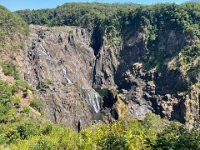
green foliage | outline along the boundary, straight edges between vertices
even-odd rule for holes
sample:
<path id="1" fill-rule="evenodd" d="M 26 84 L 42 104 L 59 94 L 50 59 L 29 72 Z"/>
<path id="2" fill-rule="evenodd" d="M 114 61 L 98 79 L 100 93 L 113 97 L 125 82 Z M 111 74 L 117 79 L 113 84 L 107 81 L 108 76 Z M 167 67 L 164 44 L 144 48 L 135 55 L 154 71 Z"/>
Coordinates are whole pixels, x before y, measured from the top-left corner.
<path id="1" fill-rule="evenodd" d="M 39 130 L 38 131 L 39 128 L 40 127 L 34 124 L 28 123 L 23 123 L 25 124 L 20 124 L 17 128 L 17 130 L 19 134 L 21 139 L 26 139 L 30 138 L 30 137 L 38 134 Z"/>
<path id="2" fill-rule="evenodd" d="M 176 149 L 189 150 L 187 149 L 195 150 L 200 149 L 200 132 L 197 130 L 196 132 L 195 130 L 190 132 L 188 132 L 188 130 L 183 127 L 185 126 L 178 125 L 175 123 L 171 123 L 169 127 L 165 129 L 162 133 L 158 134 L 157 140 L 157 144 L 155 145 L 154 149 L 164 149 L 168 150 L 172 149 Z"/>
<path id="3" fill-rule="evenodd" d="M 16 86 L 20 89 L 22 90 L 25 89 L 32 90 L 32 89 L 28 84 L 26 81 L 21 80 L 17 80 L 16 82 Z"/>
<path id="4" fill-rule="evenodd" d="M 56 147 L 55 146 L 51 139 L 48 137 L 44 137 L 40 138 L 36 144 L 36 146 L 35 144 L 33 149 L 36 150 L 55 150 Z"/>
<path id="5" fill-rule="evenodd" d="M 23 89 L 24 88 L 29 88 L 25 86 L 22 89 L 22 85 L 26 85 L 19 81 L 14 85 L 9 85 L 6 83 L 2 81 L 0 81 L 0 145 L 4 145 L 13 143 L 17 143 L 19 140 L 23 140 L 28 139 L 34 136 L 39 135 L 44 130 L 44 134 L 51 132 L 51 127 L 45 126 L 45 129 L 41 128 L 39 124 L 39 123 L 38 119 L 37 122 L 33 122 L 33 121 L 29 114 L 31 110 L 29 106 L 25 106 L 22 111 L 20 108 L 21 99 L 17 96 L 16 95 L 18 91 Z M 40 106 L 42 105 L 36 103 L 37 105 L 35 106 Z"/>
<path id="6" fill-rule="evenodd" d="M 19 133 L 18 132 L 15 128 L 7 128 L 5 131 L 4 135 L 2 133 L 1 136 L 4 136 L 4 140 L 3 139 L 2 144 L 5 143 L 9 143 L 7 144 L 12 143 L 17 142 L 17 141 L 20 137 Z"/>
<path id="7" fill-rule="evenodd" d="M 20 34 L 26 36 L 28 35 L 29 30 L 27 25 L 20 17 L 15 14 L 12 13 L 4 7 L 2 6 L 0 6 L 0 15 L 1 13 L 0 20 L 0 50 L 4 50 L 4 49 L 8 50 L 7 47 L 11 48 L 10 50 L 18 48 L 24 44 L 20 43 L 18 36 L 17 38 L 18 34 Z M 12 41 L 14 40 L 11 38 L 16 38 L 16 41 Z"/>
<path id="8" fill-rule="evenodd" d="M 19 91 L 17 90 L 22 90 L 23 92 L 23 96 L 25 99 L 28 95 L 29 90 L 33 91 L 33 89 L 29 86 L 27 82 L 22 80 L 17 80 L 15 85 L 15 89 L 13 90 Z"/>
<path id="9" fill-rule="evenodd" d="M 47 124 L 43 130 L 42 129 L 42 134 L 46 135 L 51 133 L 53 128 L 53 125 L 51 124 Z"/>
<path id="10" fill-rule="evenodd" d="M 52 85 L 53 83 L 51 80 L 47 79 L 46 82 L 47 85 Z"/>
<path id="11" fill-rule="evenodd" d="M 151 29 L 156 30 L 156 28 L 168 28 L 180 30 L 190 28 L 196 28 L 195 31 L 197 31 L 198 25 L 198 12 L 200 8 L 197 4 L 195 5 L 190 3 L 181 5 L 170 4 L 166 4 L 147 6 L 143 6 L 132 4 L 110 4 L 88 3 L 67 3 L 61 6 L 60 6 L 55 9 L 31 10 L 16 11 L 28 24 L 34 24 L 56 26 L 64 25 L 75 26 L 80 26 L 89 28 L 97 27 L 101 29 L 105 29 L 115 37 L 119 33 L 116 31 L 122 30 L 124 27 L 131 26 L 135 28 L 142 27 L 154 27 Z M 151 26 L 155 24 L 155 26 Z"/>
<path id="12" fill-rule="evenodd" d="M 78 149 L 82 150 L 83 149 L 87 150 L 89 149 L 108 150 L 112 149 L 133 150 L 146 150 L 177 149 L 181 149 L 185 150 L 190 149 L 195 150 L 200 148 L 200 134 L 199 130 L 195 130 L 189 131 L 181 125 L 177 123 L 171 123 L 168 121 L 163 120 L 159 117 L 149 113 L 144 122 L 135 120 L 123 120 L 110 124 L 96 125 L 82 131 L 79 134 L 72 130 L 67 128 L 47 123 L 45 124 L 39 125 L 39 122 L 33 122 L 33 120 L 20 121 L 20 123 L 10 124 L 4 125 L 0 127 L 0 144 L 9 144 L 8 147 L 12 150 L 28 149 L 33 150 L 40 150 L 47 149 L 51 150 L 62 149 L 67 149 L 71 150 Z"/>
<path id="13" fill-rule="evenodd" d="M 4 74 L 8 76 L 12 76 L 15 80 L 19 80 L 20 78 L 19 71 L 18 71 L 15 63 L 11 61 L 7 61 L 3 62 L 1 66 L 2 66 Z"/>
<path id="14" fill-rule="evenodd" d="M 36 99 L 32 99 L 34 100 L 32 101 L 30 107 L 31 105 L 34 109 L 35 108 L 40 111 L 42 109 L 43 105 L 42 101 L 40 99 L 34 98 Z"/>
<path id="15" fill-rule="evenodd" d="M 38 150 L 49 149 L 47 150 L 65 149 L 73 150 L 78 148 L 80 143 L 79 135 L 75 132 L 69 129 L 54 125 L 49 132 L 45 133 L 40 132 L 40 134 L 31 138 L 28 140 L 22 140 L 17 143 L 13 145 L 11 145 L 11 149 L 16 150 L 23 149 Z"/>
<path id="16" fill-rule="evenodd" d="M 96 24 L 103 27 L 105 24 L 110 27 L 114 27 L 119 26 L 118 19 L 116 13 L 120 13 L 129 9 L 132 9 L 136 7 L 136 5 L 130 4 L 126 4 L 122 5 L 118 4 L 104 4 L 92 3 L 94 4 L 86 3 L 77 4 L 75 3 L 67 3 L 62 6 L 58 7 L 55 9 L 45 9 L 37 11 L 38 10 L 33 10 L 17 11 L 17 15 L 18 14 L 29 24 L 39 24 L 41 25 L 46 24 L 52 26 L 62 25 L 77 26 L 91 27 L 95 24 Z M 109 19 L 113 17 L 114 17 L 115 15 L 115 19 Z"/>
<path id="17" fill-rule="evenodd" d="M 105 89 L 98 88 L 96 89 L 95 89 L 99 94 L 100 96 L 105 97 L 107 96 L 109 91 L 107 90 L 109 89 L 103 88 Z"/>
<path id="18" fill-rule="evenodd" d="M 155 67 L 159 68 L 179 53 L 179 63 L 192 64 L 193 60 L 200 56 L 200 46 L 199 42 L 200 34 L 200 6 L 197 4 L 186 4 L 180 5 L 170 4 L 166 4 L 150 6 L 141 6 L 130 4 L 89 4 L 87 3 L 79 4 L 69 3 L 54 9 L 17 11 L 17 12 L 27 23 L 32 24 L 55 26 L 65 25 L 86 27 L 93 31 L 93 47 L 98 48 L 99 37 L 106 35 L 107 42 L 113 44 L 112 46 L 120 46 L 121 40 L 128 41 L 135 32 L 146 34 L 144 45 L 144 50 L 148 55 L 144 58 L 145 65 L 150 64 L 149 68 Z M 133 150 L 164 149 L 168 150 L 177 149 L 200 149 L 200 134 L 198 129 L 189 131 L 179 124 L 175 123 L 171 123 L 149 113 L 144 121 L 129 120 L 125 120 L 105 125 L 94 126 L 84 130 L 79 134 L 67 128 L 50 124 L 40 124 L 39 120 L 35 121 L 29 114 L 31 110 L 30 106 L 25 106 L 21 113 L 26 114 L 19 117 L 17 112 L 13 105 L 20 105 L 20 100 L 13 95 L 18 91 L 22 89 L 24 97 L 26 97 L 30 88 L 28 84 L 19 80 L 19 74 L 13 62 L 5 62 L 2 64 L 3 72 L 7 75 L 12 76 L 17 80 L 16 85 L 12 86 L 0 81 L 0 144 L 11 149 L 33 149 L 37 150 L 48 149 L 46 150 L 67 149 L 71 150 L 78 149 L 90 149 L 107 150 L 114 149 Z M 4 8 L 0 7 L 0 40 L 0 50 L 11 43 L 7 40 L 12 36 L 18 33 L 24 35 L 28 35 L 28 27 L 21 19 Z M 175 35 L 186 35 L 191 39 L 195 41 L 193 45 L 186 44 L 180 45 L 171 54 L 166 52 L 168 45 L 166 37 L 169 36 L 163 31 L 175 31 Z M 41 100 L 35 98 L 30 105 L 40 111 L 43 105 Z M 109 93 L 107 89 L 97 89 L 101 96 L 105 96 Z M 45 83 L 50 86 L 52 82 L 47 80 Z M 12 42 L 12 48 L 14 48 L 16 43 Z M 190 68 L 191 73 L 195 68 Z"/>
<path id="19" fill-rule="evenodd" d="M 45 113 L 44 112 L 40 112 L 41 117 L 45 117 Z"/>
<path id="20" fill-rule="evenodd" d="M 163 4 L 147 6 L 131 4 L 109 4 L 87 3 L 67 3 L 54 9 L 32 10 L 17 11 L 16 13 L 20 15 L 28 24 L 35 24 L 53 26 L 60 26 L 64 25 L 73 26 L 80 26 L 93 31 L 92 36 L 92 46 L 95 50 L 95 54 L 97 53 L 101 45 L 102 38 L 106 36 L 106 45 L 113 47 L 120 47 L 122 40 L 127 41 L 136 33 L 145 33 L 144 49 L 140 47 L 144 53 L 142 56 L 142 61 L 144 61 L 144 66 L 148 69 L 156 68 L 157 70 L 161 70 L 163 66 L 179 54 L 183 52 L 185 57 L 183 61 L 187 64 L 192 63 L 193 57 L 198 57 L 200 52 L 196 52 L 196 48 L 187 41 L 191 40 L 195 41 L 200 38 L 200 5 L 198 4 L 188 3 L 180 5 L 172 4 Z M 170 47 L 171 43 L 169 43 L 167 37 L 170 37 L 169 33 L 175 31 L 176 40 L 180 40 L 177 46 Z M 121 55 L 117 55 L 118 59 L 122 59 Z M 133 64 L 134 59 L 129 62 Z M 177 65 L 183 62 L 178 62 Z M 193 53 L 190 58 L 190 54 Z"/>
<path id="21" fill-rule="evenodd" d="M 20 107 L 21 99 L 18 97 L 14 97 L 13 99 L 13 103 L 16 108 L 19 108 Z"/>
<path id="22" fill-rule="evenodd" d="M 24 89 L 23 92 L 23 96 L 25 99 L 28 95 L 28 89 Z"/>
<path id="23" fill-rule="evenodd" d="M 42 83 L 45 88 L 49 88 L 49 86 L 53 84 L 53 81 L 49 80 L 50 79 L 46 79 L 42 81 Z"/>
<path id="24" fill-rule="evenodd" d="M 12 107 L 12 95 L 13 97 L 12 87 L 1 81 L 0 82 L 0 120 L 1 124 L 3 122 L 7 122 L 11 119 L 12 121 L 12 111 L 10 111 Z"/>
<path id="25" fill-rule="evenodd" d="M 23 109 L 23 113 L 26 115 L 30 115 L 29 114 L 31 110 L 29 106 L 25 106 Z"/>

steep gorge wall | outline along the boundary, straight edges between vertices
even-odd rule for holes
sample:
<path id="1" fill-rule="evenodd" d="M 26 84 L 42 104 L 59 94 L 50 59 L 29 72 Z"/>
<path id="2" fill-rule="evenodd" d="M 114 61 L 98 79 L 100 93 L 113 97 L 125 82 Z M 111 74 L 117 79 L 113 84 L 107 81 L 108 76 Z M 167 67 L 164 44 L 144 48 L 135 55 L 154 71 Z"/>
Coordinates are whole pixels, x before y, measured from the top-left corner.
<path id="1" fill-rule="evenodd" d="M 189 128 L 191 128 L 198 124 L 199 115 L 199 103 L 200 105 L 199 96 L 199 77 L 194 75 L 196 80 L 191 85 L 190 74 L 185 68 L 187 65 L 182 62 L 183 57 L 182 53 L 190 46 L 192 50 L 195 46 L 195 39 L 187 34 L 184 34 L 178 31 L 170 30 L 164 30 L 158 34 L 153 50 L 147 45 L 148 39 L 148 35 L 147 31 L 133 30 L 129 30 L 129 37 L 125 34 L 123 38 L 122 45 L 119 46 L 117 53 L 114 49 L 106 48 L 105 44 L 99 52 L 100 58 L 110 58 L 108 59 L 103 59 L 102 63 L 108 65 L 103 65 L 100 71 L 104 70 L 104 75 L 101 79 L 105 81 L 99 84 L 100 87 L 104 87 L 106 83 L 106 78 L 113 82 L 106 87 L 114 86 L 122 91 L 130 113 L 132 117 L 139 119 L 143 119 L 146 113 L 151 111 L 165 118 L 183 123 Z M 194 61 L 199 62 L 199 59 L 194 57 Z M 189 67 L 195 68 L 193 63 Z M 195 72 L 199 72 L 199 70 L 195 70 Z"/>
<path id="2" fill-rule="evenodd" d="M 64 124 L 73 128 L 77 128 L 77 125 L 80 120 L 83 128 L 91 124 L 94 119 L 102 119 L 106 122 L 125 117 L 127 115 L 142 120 L 148 112 L 153 112 L 161 116 L 170 120 L 175 120 L 185 124 L 191 129 L 197 123 L 199 116 L 199 89 L 198 82 L 191 87 L 188 78 L 177 64 L 180 63 L 177 58 L 188 41 L 188 37 L 172 30 L 160 33 L 159 42 L 156 47 L 157 51 L 150 51 L 146 46 L 148 35 L 145 31 L 141 31 L 129 30 L 130 37 L 119 37 L 120 44 L 116 45 L 111 45 L 107 36 L 105 33 L 98 37 L 100 44 L 96 50 L 94 49 L 92 33 L 85 29 L 77 27 L 54 27 L 30 26 L 31 32 L 27 46 L 24 64 L 20 68 L 24 75 L 24 79 L 36 89 L 37 89 L 38 95 L 44 102 L 44 110 L 46 117 L 54 122 Z M 104 90 L 103 98 L 93 89 L 95 89 L 100 93 Z"/>
<path id="3" fill-rule="evenodd" d="M 83 29 L 76 27 L 60 27 L 50 28 L 38 26 L 31 26 L 30 28 L 31 32 L 28 43 L 25 61 L 24 69 L 24 79 L 36 89 L 37 89 L 39 97 L 43 100 L 44 106 L 44 110 L 46 117 L 56 123 L 64 124 L 73 128 L 76 128 L 79 121 L 83 122 L 82 123 L 82 127 L 88 126 L 93 115 L 100 111 L 100 96 L 92 89 L 93 73 L 95 58 L 93 50 L 90 46 L 90 36 L 85 29 Z"/>
<path id="4" fill-rule="evenodd" d="M 131 4 L 94 4 L 82 3 L 80 4 L 68 3 L 54 9 L 42 10 L 26 10 L 16 12 L 29 24 L 37 24 L 51 26 L 79 26 L 86 29 L 82 29 L 78 27 L 68 27 L 71 31 L 67 31 L 65 27 L 48 28 L 42 34 L 37 32 L 43 27 L 34 27 L 34 34 L 30 35 L 35 39 L 30 39 L 30 43 L 34 43 L 36 38 L 36 47 L 29 46 L 28 50 L 39 56 L 39 60 L 32 61 L 36 69 L 36 77 L 28 81 L 36 87 L 39 87 L 38 90 L 45 95 L 41 90 L 45 90 L 44 85 L 45 74 L 49 77 L 47 84 L 56 78 L 50 75 L 56 72 L 55 76 L 59 79 L 57 87 L 67 88 L 62 83 L 60 79 L 64 79 L 66 85 L 77 89 L 75 93 L 80 92 L 79 96 L 84 97 L 80 101 L 87 105 L 91 110 L 87 113 L 92 115 L 97 108 L 101 107 L 101 112 L 90 118 L 95 118 L 102 119 L 108 122 L 126 116 L 131 116 L 138 119 L 144 119 L 146 113 L 151 111 L 161 116 L 170 120 L 175 120 L 185 124 L 190 128 L 198 124 L 199 116 L 200 50 L 200 46 L 199 5 L 189 3 L 180 5 L 172 4 L 167 4 L 147 6 L 143 6 Z M 95 89 L 102 97 L 103 101 L 94 107 L 89 107 L 88 103 L 95 105 L 100 96 L 93 90 Z M 39 53 L 44 53 L 44 56 L 40 57 Z M 28 63 L 29 69 L 33 64 Z M 63 100 L 69 102 L 71 98 Z M 44 63 L 46 67 L 40 68 Z M 38 42 L 38 34 L 41 35 Z M 88 96 L 88 88 L 91 92 Z M 46 57 L 52 59 L 47 61 Z M 41 63 L 36 65 L 35 61 Z M 78 29 L 82 32 L 74 31 Z M 50 67 L 55 69 L 51 71 Z M 32 72 L 30 76 L 34 74 L 33 70 Z M 45 96 L 42 99 L 46 101 Z M 85 88 L 87 92 L 84 94 Z M 50 119 L 56 121 L 49 116 Z M 72 114 L 72 118 L 76 118 Z"/>

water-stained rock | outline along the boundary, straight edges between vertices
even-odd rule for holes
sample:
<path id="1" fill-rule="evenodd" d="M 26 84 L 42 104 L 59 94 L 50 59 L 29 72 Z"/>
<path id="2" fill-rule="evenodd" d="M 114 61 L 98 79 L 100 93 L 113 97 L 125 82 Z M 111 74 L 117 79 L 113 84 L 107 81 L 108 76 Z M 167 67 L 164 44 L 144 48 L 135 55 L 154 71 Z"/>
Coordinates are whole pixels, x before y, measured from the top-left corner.
<path id="1" fill-rule="evenodd" d="M 146 113 L 150 111 L 170 120 L 175 120 L 180 122 L 186 124 L 188 128 L 191 128 L 198 122 L 200 113 L 199 110 L 199 76 L 194 74 L 192 70 L 187 74 L 177 59 L 172 59 L 172 56 L 179 55 L 179 49 L 183 48 L 188 39 L 180 33 L 175 31 L 160 31 L 157 36 L 159 40 L 155 48 L 157 51 L 149 48 L 147 44 L 148 36 L 147 30 L 141 31 L 126 29 L 118 38 L 121 44 L 115 45 L 109 42 L 109 38 L 106 31 L 100 30 L 89 31 L 79 27 L 52 27 L 52 28 L 37 26 L 31 26 L 31 32 L 25 53 L 24 61 L 20 60 L 20 71 L 24 75 L 24 79 L 37 89 L 38 95 L 43 101 L 45 105 L 43 110 L 48 118 L 57 123 L 61 123 L 76 129 L 81 119 L 81 128 L 88 126 L 94 119 L 109 122 L 128 116 L 141 120 L 145 118 Z M 102 95 L 97 93 L 94 89 L 100 89 L 106 92 Z M 124 33 L 129 33 L 128 38 Z M 198 69 L 198 62 L 195 67 Z M 194 86 L 191 86 L 191 81 Z"/>

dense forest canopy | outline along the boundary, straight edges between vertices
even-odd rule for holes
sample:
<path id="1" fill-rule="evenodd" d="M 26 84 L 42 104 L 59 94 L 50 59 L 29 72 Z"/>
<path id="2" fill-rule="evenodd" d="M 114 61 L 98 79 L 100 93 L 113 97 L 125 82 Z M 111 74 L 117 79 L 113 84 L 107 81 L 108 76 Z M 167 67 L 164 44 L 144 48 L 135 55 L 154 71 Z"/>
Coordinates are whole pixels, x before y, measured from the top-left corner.
<path id="1" fill-rule="evenodd" d="M 79 4 L 73 3 L 68 3 L 53 9 L 31 10 L 16 11 L 16 13 L 20 15 L 28 24 L 33 24 L 55 26 L 60 26 L 64 25 L 73 26 L 80 26 L 89 28 L 95 26 L 107 27 L 114 28 L 120 30 L 127 26 L 140 25 L 146 26 L 151 25 L 156 25 L 158 29 L 160 28 L 167 27 L 176 29 L 180 29 L 189 27 L 192 23 L 195 27 L 195 25 L 199 25 L 199 16 L 200 6 L 196 4 L 188 3 L 180 5 L 172 4 L 161 4 L 149 6 L 138 5 L 132 4 L 113 4 L 83 3 Z"/>
<path id="2" fill-rule="evenodd" d="M 181 33 L 186 33 L 194 37 L 200 37 L 200 5 L 191 3 L 181 4 L 183 5 L 169 4 L 162 4 L 146 6 L 142 5 L 128 4 L 110 4 L 88 3 L 67 3 L 54 9 L 31 10 L 27 10 L 17 11 L 16 13 L 20 15 L 28 24 L 44 25 L 51 26 L 61 26 L 65 25 L 70 26 L 79 26 L 94 31 L 93 36 L 98 35 L 99 31 L 104 31 L 113 38 L 120 36 L 128 37 L 128 34 L 122 34 L 131 29 L 132 31 L 136 30 L 143 31 L 148 30 L 149 34 L 149 38 L 148 43 L 151 44 L 150 47 L 156 42 L 160 31 L 165 30 L 175 30 Z"/>

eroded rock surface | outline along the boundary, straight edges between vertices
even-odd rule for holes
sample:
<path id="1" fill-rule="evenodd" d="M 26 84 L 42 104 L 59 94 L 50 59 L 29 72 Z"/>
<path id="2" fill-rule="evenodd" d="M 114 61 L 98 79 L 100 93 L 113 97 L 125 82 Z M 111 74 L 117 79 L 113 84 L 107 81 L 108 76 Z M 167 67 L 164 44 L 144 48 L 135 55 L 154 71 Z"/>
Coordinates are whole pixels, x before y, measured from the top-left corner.
<path id="1" fill-rule="evenodd" d="M 24 74 L 24 79 L 28 81 L 32 86 L 36 88 L 39 96 L 43 101 L 45 105 L 43 110 L 48 118 L 56 123 L 64 124 L 75 129 L 77 124 L 81 119 L 82 126 L 85 127 L 89 125 L 93 119 L 102 120 L 108 122 L 128 116 L 141 120 L 145 117 L 146 113 L 153 112 L 161 116 L 170 120 L 175 120 L 185 124 L 191 129 L 199 119 L 199 110 L 200 92 L 198 82 L 193 84 L 196 86 L 190 87 L 188 77 L 181 67 L 176 67 L 181 64 L 170 58 L 180 52 L 177 49 L 184 47 L 184 43 L 188 42 L 188 38 L 175 31 L 164 31 L 159 34 L 160 43 L 156 46 L 157 53 L 151 51 L 146 47 L 147 33 L 144 31 L 131 31 L 129 38 L 121 37 L 121 44 L 117 46 L 110 45 L 108 38 L 103 31 L 95 42 L 99 45 L 94 45 L 91 31 L 77 27 L 55 27 L 51 28 L 38 26 L 31 26 L 31 33 L 27 47 L 23 70 Z M 95 90 L 105 91 L 101 97 Z M 160 62 L 155 63 L 161 55 L 162 56 Z M 195 81 L 199 81 L 198 76 L 195 76 Z"/>
<path id="2" fill-rule="evenodd" d="M 47 117 L 48 118 L 56 123 L 59 123 L 67 125 L 73 128 L 76 128 L 77 121 L 81 120 L 83 128 L 88 125 L 93 115 L 99 111 L 100 111 L 100 99 L 98 94 L 92 89 L 93 73 L 95 58 L 93 50 L 90 46 L 90 38 L 88 32 L 84 29 L 73 27 L 62 27 L 48 28 L 36 26 L 31 27 L 31 31 L 29 41 L 26 61 L 25 68 L 24 77 L 31 85 L 37 89 L 40 97 L 44 103 L 44 111 Z"/>

